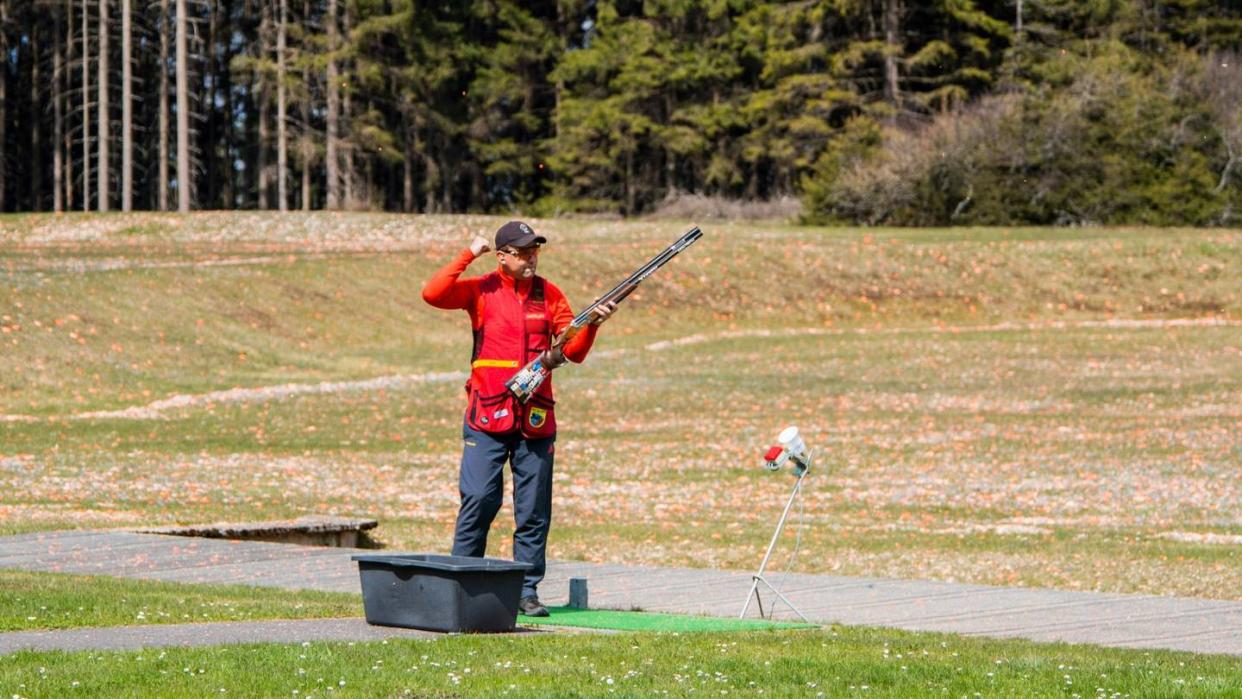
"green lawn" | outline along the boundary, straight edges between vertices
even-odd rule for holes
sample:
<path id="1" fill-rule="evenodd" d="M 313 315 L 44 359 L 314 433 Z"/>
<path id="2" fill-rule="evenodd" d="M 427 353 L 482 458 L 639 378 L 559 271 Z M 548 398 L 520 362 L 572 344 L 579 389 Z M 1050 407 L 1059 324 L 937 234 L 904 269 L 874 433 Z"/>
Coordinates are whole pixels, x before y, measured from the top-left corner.
<path id="1" fill-rule="evenodd" d="M 1242 658 L 969 638 L 951 635 L 835 626 L 823 630 L 598 634 L 579 631 L 553 635 L 445 636 L 429 641 L 279 644 L 155 649 L 127 652 L 22 652 L 0 656 L 0 696 L 34 697 L 91 696 L 446 696 L 473 695 L 556 696 L 623 694 L 829 696 L 1057 696 L 1242 696 Z M 0 618 L 2 631 L 214 621 L 359 616 L 358 595 L 281 591 L 240 586 L 179 585 L 152 581 L 0 571 Z"/>
<path id="2" fill-rule="evenodd" d="M 167 624 L 295 618 L 322 618 L 360 616 L 363 608 L 357 594 L 304 591 L 297 592 L 249 586 L 191 585 L 119 578 L 0 570 L 0 632 L 131 625 Z"/>
<path id="3" fill-rule="evenodd" d="M 0 693 L 7 697 L 122 696 L 143 697 L 190 696 L 571 696 L 594 695 L 904 697 L 916 696 L 1073 697 L 1242 697 L 1242 660 L 1228 657 L 958 638 L 952 636 L 836 627 L 820 631 L 679 634 L 454 636 L 428 641 L 229 646 L 204 649 L 150 649 L 136 652 L 22 653 L 0 657 Z"/>

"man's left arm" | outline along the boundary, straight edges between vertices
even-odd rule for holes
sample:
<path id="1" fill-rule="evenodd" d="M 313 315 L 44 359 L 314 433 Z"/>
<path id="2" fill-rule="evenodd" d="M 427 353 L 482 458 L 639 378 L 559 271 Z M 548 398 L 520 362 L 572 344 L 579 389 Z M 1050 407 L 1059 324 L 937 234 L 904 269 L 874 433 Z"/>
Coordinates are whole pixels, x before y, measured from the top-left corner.
<path id="1" fill-rule="evenodd" d="M 592 347 L 600 324 L 609 318 L 616 305 L 609 305 L 609 307 L 600 309 L 595 320 L 585 327 L 566 343 L 562 350 L 565 358 L 575 363 L 582 363 Z M 556 287 L 549 283 L 546 292 L 553 323 L 553 336 L 559 335 L 574 320 L 574 314 L 564 294 Z"/>

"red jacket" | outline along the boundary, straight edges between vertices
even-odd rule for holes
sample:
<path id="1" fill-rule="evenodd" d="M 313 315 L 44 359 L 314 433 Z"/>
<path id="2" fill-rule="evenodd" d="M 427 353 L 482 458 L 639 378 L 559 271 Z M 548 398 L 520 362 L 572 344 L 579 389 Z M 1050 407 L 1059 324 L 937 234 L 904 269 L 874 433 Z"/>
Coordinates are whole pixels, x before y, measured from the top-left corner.
<path id="1" fill-rule="evenodd" d="M 573 320 L 573 313 L 564 295 L 554 284 L 538 276 L 531 280 L 514 280 L 499 269 L 486 275 L 464 279 L 459 278 L 475 257 L 468 248 L 434 275 L 423 289 L 423 300 L 438 308 L 467 310 L 475 337 L 470 380 L 465 384 L 469 400 L 466 419 L 470 426 L 481 431 L 501 433 L 520 429 L 527 437 L 542 437 L 555 435 L 554 400 L 550 376 L 526 405 L 518 404 L 504 387 L 504 382 L 550 344 L 551 338 L 560 333 Z M 565 357 L 576 363 L 583 361 L 591 348 L 598 326 L 589 325 L 564 346 Z"/>

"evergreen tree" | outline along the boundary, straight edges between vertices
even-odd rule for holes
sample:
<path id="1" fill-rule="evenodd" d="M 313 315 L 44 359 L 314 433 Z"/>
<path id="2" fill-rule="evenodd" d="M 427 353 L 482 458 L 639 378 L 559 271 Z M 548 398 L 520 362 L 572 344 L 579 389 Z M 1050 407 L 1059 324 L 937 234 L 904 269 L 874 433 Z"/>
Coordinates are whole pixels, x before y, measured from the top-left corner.
<path id="1" fill-rule="evenodd" d="M 734 22 L 750 3 L 695 0 L 666 0 L 636 5 L 620 2 L 599 2 L 587 46 L 564 55 L 552 78 L 565 87 L 558 116 L 558 132 L 550 159 L 558 177 L 555 200 L 589 208 L 618 211 L 627 215 L 641 212 L 666 194 L 677 190 L 725 192 L 740 187 L 728 163 L 729 140 L 742 131 L 732 113 L 739 110 L 748 80 L 732 34 Z"/>
<path id="2" fill-rule="evenodd" d="M 467 150 L 463 132 L 469 113 L 469 88 L 483 47 L 471 41 L 472 31 L 481 28 L 474 22 L 477 9 L 474 2 L 443 3 L 426 0 L 411 0 L 407 26 L 406 42 L 409 70 L 404 76 L 409 124 L 405 132 L 418 143 L 414 149 L 423 165 L 421 180 L 424 204 L 422 210 L 429 213 L 463 210 L 483 204 L 468 200 L 469 187 L 462 188 L 463 179 L 473 180 L 458 163 Z"/>
<path id="3" fill-rule="evenodd" d="M 556 87 L 551 80 L 551 71 L 563 50 L 557 26 L 569 9 L 556 2 L 522 2 L 503 0 L 491 6 L 482 18 L 492 36 L 491 50 L 481 53 L 479 68 L 469 87 L 470 120 L 466 133 L 471 154 L 477 161 L 477 171 L 484 179 L 481 195 L 494 207 L 507 208 L 531 203 L 545 193 L 549 176 L 547 148 L 553 133 L 557 96 Z"/>
<path id="4" fill-rule="evenodd" d="M 736 42 L 747 64 L 758 64 L 757 86 L 747 94 L 738 128 L 742 130 L 740 159 L 749 174 L 744 195 L 751 199 L 796 192 L 802 178 L 849 119 L 865 110 L 865 104 L 850 86 L 833 53 L 839 16 L 834 2 L 809 2 L 762 3 L 739 19 Z M 723 159 L 719 166 L 730 167 Z"/>
<path id="5" fill-rule="evenodd" d="M 436 212 L 497 210 L 647 212 L 685 194 L 751 201 L 800 194 L 811 215 L 863 220 L 941 221 L 1172 220 L 1179 209 L 1190 220 L 1216 224 L 1230 219 L 1242 158 L 1232 66 L 1242 45 L 1242 2 L 1233 0 L 463 0 L 163 0 L 30 0 L 0 4 L 0 210 L 170 206 L 168 186 L 175 182 L 186 207 L 268 207 L 292 198 L 286 170 L 300 171 L 300 205 Z M 1154 147 L 1110 108 L 1143 114 L 1149 131 L 1180 146 L 1175 153 Z M 993 183 L 1039 182 L 1038 199 L 996 197 Z M 996 161 L 982 145 L 990 127 L 1022 157 Z M 1147 97 L 1135 101 L 1107 88 L 1107 79 Z M 1049 139 L 1058 124 L 1083 142 Z M 938 143 L 959 159 L 927 156 Z M 890 175 L 913 171 L 913 190 Z M 1084 183 L 1075 172 L 1099 178 L 1105 189 Z M 853 196 L 876 191 L 874 207 Z M 1033 152 L 1013 133 L 1045 147 Z M 1180 193 L 1172 172 L 1193 188 Z"/>

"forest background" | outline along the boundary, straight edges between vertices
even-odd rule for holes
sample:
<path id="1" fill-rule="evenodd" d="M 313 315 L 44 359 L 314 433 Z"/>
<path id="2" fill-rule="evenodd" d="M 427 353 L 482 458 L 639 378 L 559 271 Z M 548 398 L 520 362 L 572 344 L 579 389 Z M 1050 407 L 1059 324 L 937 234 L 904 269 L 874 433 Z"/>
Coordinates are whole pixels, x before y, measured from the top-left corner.
<path id="1" fill-rule="evenodd" d="M 690 211 L 696 216 L 794 216 L 805 221 L 885 225 L 1120 224 L 1234 226 L 1242 216 L 1242 0 L 795 0 L 584 0 L 423 2 L 419 0 L 0 0 L 0 211 L 147 209 L 329 209 L 629 216 Z"/>

